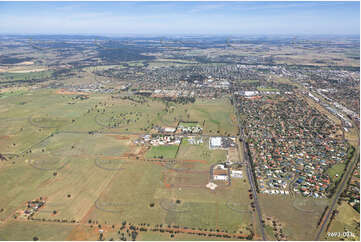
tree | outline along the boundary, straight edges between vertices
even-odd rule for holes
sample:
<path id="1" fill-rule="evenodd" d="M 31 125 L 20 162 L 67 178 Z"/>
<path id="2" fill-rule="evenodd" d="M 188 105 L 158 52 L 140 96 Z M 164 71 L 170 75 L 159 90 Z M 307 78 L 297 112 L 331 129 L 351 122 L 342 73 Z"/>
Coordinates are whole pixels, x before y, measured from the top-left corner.
<path id="1" fill-rule="evenodd" d="M 131 236 L 133 241 L 135 241 L 137 234 L 137 232 L 133 231 L 132 230 Z"/>

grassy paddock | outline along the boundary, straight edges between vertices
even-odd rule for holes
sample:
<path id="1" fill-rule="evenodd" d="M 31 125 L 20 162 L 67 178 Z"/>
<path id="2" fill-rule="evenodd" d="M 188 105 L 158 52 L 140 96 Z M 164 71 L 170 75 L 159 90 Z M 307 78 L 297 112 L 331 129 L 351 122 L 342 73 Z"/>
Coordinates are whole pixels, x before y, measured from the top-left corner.
<path id="1" fill-rule="evenodd" d="M 0 82 L 3 81 L 10 81 L 29 80 L 36 79 L 47 78 L 51 77 L 51 75 L 52 71 L 37 71 L 39 72 L 35 72 L 17 73 L 0 73 Z"/>
<path id="2" fill-rule="evenodd" d="M 284 233 L 289 240 L 313 240 L 315 235 L 318 220 L 320 217 L 324 209 L 329 203 L 328 199 L 321 199 L 305 198 L 301 197 L 293 198 L 289 196 L 274 196 L 270 195 L 260 194 L 259 196 L 261 208 L 264 215 L 264 218 L 268 216 L 276 218 L 281 223 L 286 225 L 284 228 Z M 295 199 L 297 199 L 299 204 L 305 204 L 301 201 L 306 200 L 313 200 L 312 212 L 306 212 L 302 210 L 295 207 Z M 309 205 L 306 202 L 305 205 Z"/>
<path id="3" fill-rule="evenodd" d="M 346 240 L 359 241 L 360 235 L 359 225 L 358 224 L 360 220 L 360 214 L 355 210 L 348 204 L 346 202 L 342 202 L 337 208 L 339 212 L 335 217 L 330 226 L 328 232 L 339 232 L 343 233 L 344 231 L 348 231 L 352 232 L 355 236 L 356 237 L 345 237 L 344 239 Z M 340 237 L 335 237 L 327 236 L 327 234 L 324 234 L 325 238 L 325 240 L 340 240 Z"/>
<path id="4" fill-rule="evenodd" d="M 198 145 L 189 144 L 188 142 L 182 142 L 178 152 L 177 159 L 182 160 L 200 160 L 205 161 L 209 164 L 212 164 L 217 162 L 221 162 L 226 160 L 227 151 L 223 150 L 211 150 L 209 149 L 209 145 L 208 138 L 203 138 L 203 143 Z"/>
<path id="5" fill-rule="evenodd" d="M 178 149 L 178 145 L 161 145 L 159 146 L 152 146 L 151 149 L 147 152 L 145 157 L 148 159 L 156 158 L 165 159 L 174 159 L 176 158 L 176 154 Z"/>
<path id="6" fill-rule="evenodd" d="M 200 146 L 183 142 L 180 146 L 174 145 L 153 147 L 146 153 L 146 157 L 162 156 L 166 159 L 177 159 L 174 168 L 188 168 L 190 173 L 176 173 L 162 163 L 126 158 L 134 155 L 141 149 L 133 144 L 132 139 L 138 138 L 138 135 L 120 134 L 125 132 L 148 133 L 153 125 L 165 126 L 163 119 L 176 123 L 173 118 L 186 118 L 189 114 L 189 120 L 195 121 L 211 134 L 233 134 L 235 130 L 233 109 L 228 99 L 217 99 L 213 100 L 199 99 L 195 103 L 183 105 L 173 103 L 175 113 L 167 113 L 165 103 L 147 97 L 143 104 L 131 100 L 111 99 L 108 95 L 91 94 L 88 99 L 82 100 L 76 98 L 77 94 L 64 94 L 52 90 L 38 89 L 0 97 L 0 153 L 18 153 L 18 157 L 0 164 L 0 191 L 7 191 L 0 198 L 0 208 L 4 209 L 0 214 L 0 220 L 7 222 L 0 225 L 0 236 L 4 234 L 4 239 L 17 239 L 32 240 L 33 235 L 42 240 L 65 240 L 69 238 L 97 239 L 96 235 L 86 229 L 76 232 L 63 229 L 64 233 L 56 231 L 62 226 L 53 225 L 47 234 L 37 227 L 38 222 L 13 222 L 9 219 L 18 209 L 24 209 L 26 201 L 42 197 L 46 198 L 46 205 L 34 215 L 36 219 L 78 221 L 83 224 L 89 221 L 97 221 L 101 224 L 121 224 L 124 220 L 133 223 L 165 224 L 169 222 L 182 226 L 202 228 L 217 228 L 231 230 L 243 229 L 251 223 L 249 215 L 236 212 L 226 205 L 230 200 L 232 205 L 246 210 L 249 206 L 248 191 L 248 184 L 242 180 L 232 181 L 232 186 L 219 188 L 215 193 L 204 186 L 208 181 L 210 164 L 226 159 L 227 152 L 222 150 L 209 150 L 207 137 Z M 161 208 L 160 202 L 167 199 L 174 202 L 179 199 L 182 205 L 190 206 L 191 213 L 183 214 Z M 107 127 L 96 122 L 96 116 L 107 115 L 102 121 L 108 122 L 109 115 L 119 119 L 131 120 L 127 125 L 120 127 Z M 166 173 L 171 180 L 185 182 L 196 187 L 183 188 L 166 186 Z M 96 165 L 97 158 L 112 162 L 105 163 L 107 170 Z M 22 231 L 26 231 L 21 236 L 10 235 Z M 48 227 L 48 221 L 40 226 Z M 98 132 L 108 132 L 103 135 Z M 95 133 L 89 131 L 100 131 Z"/>
<path id="7" fill-rule="evenodd" d="M 4 225 L 0 226 L 0 240 L 15 241 L 33 241 L 33 238 L 36 237 L 40 240 L 45 241 L 58 240 L 66 240 L 68 235 L 74 229 L 75 225 L 53 224 L 34 223 L 26 221 L 18 222 L 12 221 Z"/>

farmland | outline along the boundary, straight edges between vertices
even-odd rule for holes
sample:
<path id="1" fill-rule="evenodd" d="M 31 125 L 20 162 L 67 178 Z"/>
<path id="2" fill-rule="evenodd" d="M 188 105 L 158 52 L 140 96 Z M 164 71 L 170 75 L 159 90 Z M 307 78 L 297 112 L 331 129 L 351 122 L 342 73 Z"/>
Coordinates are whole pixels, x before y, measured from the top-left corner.
<path id="1" fill-rule="evenodd" d="M 178 146 L 174 145 L 170 145 L 168 146 L 156 146 L 152 147 L 148 152 L 147 151 L 146 158 L 150 158 L 173 159 L 176 157 L 177 149 L 178 151 Z"/>
<path id="2" fill-rule="evenodd" d="M 153 228 L 161 224 L 171 224 L 183 229 L 223 231 L 224 236 L 249 236 L 252 229 L 252 213 L 248 210 L 249 204 L 247 195 L 248 184 L 245 180 L 234 181 L 230 187 L 221 187 L 214 192 L 206 188 L 209 179 L 210 165 L 225 161 L 228 152 L 224 150 L 209 150 L 208 137 L 203 137 L 203 142 L 198 145 L 187 142 L 186 138 L 178 145 L 153 146 L 148 148 L 137 145 L 133 142 L 139 135 L 149 133 L 154 125 L 164 125 L 162 115 L 167 104 L 159 100 L 135 96 L 131 99 L 112 99 L 105 95 L 99 94 L 88 95 L 86 99 L 80 99 L 77 93 L 66 94 L 51 90 L 40 89 L 38 90 L 24 90 L 14 95 L 7 95 L 0 98 L 1 115 L 0 138 L 0 147 L 2 154 L 12 159 L 0 163 L 1 184 L 0 189 L 10 191 L 0 198 L 0 218 L 3 224 L 0 229 L 14 231 L 25 227 L 27 232 L 18 237 L 14 237 L 9 233 L 1 233 L 5 239 L 20 239 L 29 240 L 36 236 L 42 239 L 53 239 L 57 229 L 66 228 L 57 238 L 75 238 L 80 230 L 84 231 L 90 226 L 116 224 L 119 228 L 124 221 L 134 224 L 148 224 Z M 193 104 L 181 105 L 174 103 L 170 105 L 173 109 L 190 115 L 189 119 L 204 125 L 207 133 L 230 134 L 235 130 L 229 121 L 232 114 L 232 107 L 227 99 L 220 99 L 219 102 L 201 100 Z M 45 199 L 45 205 L 28 220 L 24 220 L 25 202 L 39 198 Z M 55 227 L 47 233 L 41 229 L 36 233 L 32 232 L 40 223 L 49 224 L 55 223 Z M 175 126 L 184 117 L 176 116 Z M 89 236 L 98 236 L 97 232 L 89 232 Z M 168 159 L 174 159 L 174 163 L 168 164 Z M 188 238 L 185 234 L 177 237 Z M 136 102 L 145 102 L 141 106 Z M 160 233 L 153 231 L 148 234 Z"/>
<path id="3" fill-rule="evenodd" d="M 223 150 L 211 150 L 208 148 L 209 144 L 208 143 L 209 138 L 203 138 L 203 143 L 198 145 L 189 144 L 188 141 L 184 140 L 181 145 L 178 152 L 177 158 L 181 160 L 203 160 L 210 164 L 218 162 L 221 162 L 225 160 L 227 152 Z"/>
<path id="4" fill-rule="evenodd" d="M 356 240 L 360 237 L 356 226 L 359 222 L 359 79 L 359 38 L 354 36 L 295 37 L 291 36 L 167 36 L 161 37 L 37 35 L 0 35 L 0 192 L 0 240 L 97 240 L 102 241 L 129 240 L 335 240 L 328 233 L 353 232 Z"/>

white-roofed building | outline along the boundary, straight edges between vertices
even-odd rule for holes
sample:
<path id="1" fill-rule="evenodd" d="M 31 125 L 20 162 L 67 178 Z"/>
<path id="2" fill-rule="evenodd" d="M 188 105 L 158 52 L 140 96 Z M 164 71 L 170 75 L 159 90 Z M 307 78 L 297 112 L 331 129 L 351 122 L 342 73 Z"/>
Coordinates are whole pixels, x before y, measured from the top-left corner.
<path id="1" fill-rule="evenodd" d="M 244 96 L 249 97 L 258 95 L 260 93 L 257 91 L 244 91 Z"/>
<path id="2" fill-rule="evenodd" d="M 228 176 L 226 175 L 214 175 L 213 178 L 214 180 L 218 180 L 227 181 L 228 180 Z"/>
<path id="3" fill-rule="evenodd" d="M 242 178 L 243 176 L 242 171 L 238 170 L 231 170 L 231 177 L 236 178 Z"/>
<path id="4" fill-rule="evenodd" d="M 164 130 L 165 132 L 172 133 L 176 131 L 176 129 L 171 127 L 165 127 Z"/>
<path id="5" fill-rule="evenodd" d="M 209 140 L 209 148 L 211 149 L 222 148 L 222 138 L 220 137 L 211 137 Z"/>

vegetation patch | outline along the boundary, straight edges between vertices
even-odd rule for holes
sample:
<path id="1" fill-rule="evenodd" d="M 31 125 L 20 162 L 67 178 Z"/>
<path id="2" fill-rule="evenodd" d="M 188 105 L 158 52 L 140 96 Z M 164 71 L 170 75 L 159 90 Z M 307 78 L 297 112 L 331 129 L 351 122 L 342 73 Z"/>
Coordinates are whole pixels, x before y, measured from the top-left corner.
<path id="1" fill-rule="evenodd" d="M 5 81 L 28 81 L 32 80 L 43 79 L 51 77 L 51 71 L 36 71 L 38 72 L 11 73 L 0 73 L 0 82 Z"/>
<path id="2" fill-rule="evenodd" d="M 259 91 L 268 92 L 279 92 L 280 90 L 276 88 L 266 87 L 257 87 L 258 92 Z"/>
<path id="3" fill-rule="evenodd" d="M 196 127 L 198 124 L 199 126 L 198 122 L 181 122 L 180 121 L 179 126 L 188 127 Z"/>
<path id="4" fill-rule="evenodd" d="M 13 90 L 15 91 L 1 92 L 0 93 L 0 98 L 4 98 L 12 96 L 18 96 L 23 95 L 28 91 L 24 90 Z"/>
<path id="5" fill-rule="evenodd" d="M 159 146 L 152 146 L 150 150 L 147 152 L 145 157 L 148 159 L 156 158 L 159 159 L 175 159 L 178 149 L 179 146 L 177 145 L 163 145 Z"/>
<path id="6" fill-rule="evenodd" d="M 242 80 L 241 83 L 258 83 L 261 81 L 257 80 Z"/>
<path id="7" fill-rule="evenodd" d="M 330 167 L 327 171 L 327 173 L 330 177 L 332 182 L 338 182 L 341 178 L 343 173 L 346 166 L 346 164 L 342 163 L 341 163 L 333 165 L 331 168 Z"/>

